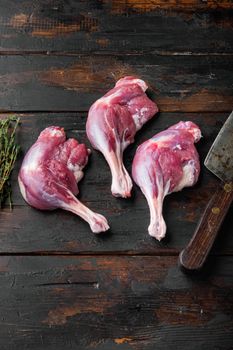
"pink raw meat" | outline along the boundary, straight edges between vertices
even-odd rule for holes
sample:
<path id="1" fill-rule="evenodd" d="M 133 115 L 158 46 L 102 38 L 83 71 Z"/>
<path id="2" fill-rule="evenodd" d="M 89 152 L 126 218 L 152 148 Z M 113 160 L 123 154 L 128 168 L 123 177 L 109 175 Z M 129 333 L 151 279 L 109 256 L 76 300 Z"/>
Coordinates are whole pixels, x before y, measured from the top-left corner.
<path id="1" fill-rule="evenodd" d="M 117 81 L 115 87 L 92 105 L 89 111 L 86 127 L 87 135 L 93 147 L 101 152 L 104 156 L 109 165 L 112 176 L 112 184 L 111 189 L 113 196 L 120 197 L 126 198 L 131 196 L 132 181 L 123 163 L 123 152 L 128 145 L 134 142 L 134 137 L 136 133 L 154 114 L 159 111 L 155 103 L 149 99 L 145 93 L 148 87 L 144 81 L 134 77 L 128 76 Z"/>
<path id="2" fill-rule="evenodd" d="M 198 178 L 200 170 L 199 156 L 194 145 L 201 137 L 201 132 L 198 126 L 189 121 L 183 122 L 182 121 L 159 133 L 139 146 L 137 150 L 133 161 L 132 172 L 133 179 L 141 189 L 147 200 L 150 211 L 150 223 L 148 230 L 150 235 L 160 240 L 165 236 L 166 230 L 166 225 L 162 215 L 162 209 L 164 197 L 168 194 L 181 190 L 185 187 L 191 186 L 195 184 Z"/>
<path id="3" fill-rule="evenodd" d="M 78 215 L 88 222 L 93 232 L 98 233 L 109 229 L 107 221 L 102 215 L 93 212 L 85 206 L 75 197 L 79 193 L 77 184 L 82 178 L 84 174 L 82 170 L 88 162 L 88 157 L 90 150 L 83 144 L 79 144 L 77 140 L 73 139 L 66 140 L 64 129 L 57 126 L 51 126 L 42 131 L 37 140 L 28 151 L 23 161 L 19 174 L 18 179 L 21 192 L 26 202 L 37 209 L 46 210 L 52 210 L 58 208 L 70 211 Z"/>

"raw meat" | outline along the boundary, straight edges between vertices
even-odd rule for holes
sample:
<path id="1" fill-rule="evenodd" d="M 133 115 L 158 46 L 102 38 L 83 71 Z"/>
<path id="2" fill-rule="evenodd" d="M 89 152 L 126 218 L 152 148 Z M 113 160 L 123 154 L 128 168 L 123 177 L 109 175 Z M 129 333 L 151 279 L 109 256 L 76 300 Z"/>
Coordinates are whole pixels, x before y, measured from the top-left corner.
<path id="1" fill-rule="evenodd" d="M 112 176 L 112 184 L 111 189 L 113 196 L 120 197 L 126 198 L 131 196 L 132 181 L 123 163 L 123 152 L 128 145 L 134 141 L 134 137 L 136 133 L 154 114 L 159 111 L 155 103 L 149 99 L 145 93 L 148 87 L 144 81 L 134 77 L 128 76 L 117 81 L 115 87 L 92 105 L 89 111 L 86 128 L 87 135 L 93 147 L 101 152 L 104 156 L 109 165 Z"/>
<path id="2" fill-rule="evenodd" d="M 165 236 L 166 230 L 166 225 L 162 215 L 162 209 L 164 197 L 172 192 L 180 191 L 185 187 L 191 186 L 195 184 L 198 178 L 200 170 L 199 156 L 194 145 L 201 137 L 201 132 L 198 126 L 189 121 L 183 122 L 182 121 L 159 133 L 139 146 L 134 157 L 132 168 L 132 175 L 134 180 L 141 189 L 147 200 L 150 211 L 150 223 L 148 230 L 150 235 L 160 240 Z"/>
<path id="3" fill-rule="evenodd" d="M 56 126 L 51 126 L 42 131 L 37 141 L 28 151 L 23 161 L 19 174 L 18 179 L 21 192 L 26 202 L 37 209 L 46 210 L 52 210 L 58 208 L 64 209 L 72 212 L 78 215 L 88 222 L 93 232 L 97 233 L 108 230 L 109 226 L 105 218 L 101 215 L 93 212 L 85 206 L 75 197 L 78 193 L 78 189 L 77 182 L 81 180 L 84 174 L 82 170 L 88 162 L 88 157 L 90 150 L 83 144 L 79 144 L 77 140 L 73 139 L 66 140 L 64 129 Z"/>

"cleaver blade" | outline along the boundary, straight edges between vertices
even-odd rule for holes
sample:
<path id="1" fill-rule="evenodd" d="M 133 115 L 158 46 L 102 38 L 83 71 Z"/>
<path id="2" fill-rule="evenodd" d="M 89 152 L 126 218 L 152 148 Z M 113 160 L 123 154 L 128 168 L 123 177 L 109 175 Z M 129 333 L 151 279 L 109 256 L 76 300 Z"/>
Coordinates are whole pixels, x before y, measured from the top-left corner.
<path id="1" fill-rule="evenodd" d="M 224 124 L 211 147 L 205 159 L 204 164 L 207 168 L 225 183 L 233 180 L 233 111 Z"/>

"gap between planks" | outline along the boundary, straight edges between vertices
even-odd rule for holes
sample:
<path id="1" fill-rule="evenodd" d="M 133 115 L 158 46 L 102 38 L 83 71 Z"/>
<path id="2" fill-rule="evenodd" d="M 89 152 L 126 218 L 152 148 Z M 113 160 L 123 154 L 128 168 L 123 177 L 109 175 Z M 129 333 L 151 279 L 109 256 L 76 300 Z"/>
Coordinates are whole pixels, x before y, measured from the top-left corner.
<path id="1" fill-rule="evenodd" d="M 168 252 L 168 249 L 164 249 L 164 251 L 160 249 L 159 251 L 151 252 L 142 252 L 128 251 L 116 252 L 112 251 L 106 252 L 80 252 L 74 253 L 76 252 L 62 251 L 45 251 L 23 252 L 1 252 L 0 257 L 7 256 L 17 256 L 21 257 L 26 256 L 30 257 L 37 256 L 48 256 L 55 257 L 59 256 L 68 257 L 91 258 L 95 257 L 99 258 L 112 256 L 119 257 L 159 257 L 174 256 L 174 257 L 179 255 L 180 251 L 170 249 Z M 210 253 L 209 256 L 216 257 L 233 256 L 233 251 L 223 253 Z"/>
<path id="2" fill-rule="evenodd" d="M 147 50 L 138 51 L 120 52 L 122 53 L 111 51 L 94 51 L 90 52 L 86 51 L 78 52 L 79 51 L 74 52 L 70 51 L 59 51 L 61 52 L 44 50 L 38 51 L 29 50 L 21 51 L 23 50 L 17 51 L 18 50 L 2 51 L 0 49 L 0 56 L 26 56 L 24 55 L 33 56 L 76 56 L 80 57 L 85 56 L 94 56 L 92 55 L 101 56 L 120 56 L 124 55 L 129 56 L 139 56 L 143 55 L 160 56 L 233 56 L 233 52 L 200 52 L 184 51 L 178 52 L 158 50 L 147 51 Z"/>
<path id="3" fill-rule="evenodd" d="M 24 110 L 20 111 L 10 110 L 1 110 L 0 108 L 0 114 L 2 115 L 7 114 L 5 115 L 16 114 L 20 115 L 33 114 L 54 114 L 54 113 L 58 114 L 62 114 L 66 113 L 69 114 L 84 113 L 88 113 L 88 110 L 40 110 Z M 166 114 L 186 114 L 184 115 L 191 114 L 208 114 L 215 113 L 219 114 L 221 113 L 225 114 L 233 112 L 231 111 L 233 110 L 225 111 L 227 110 L 220 111 L 222 110 L 214 111 L 216 110 L 210 111 L 195 111 L 191 112 L 183 111 L 176 111 L 172 110 L 174 111 L 163 111 L 158 113 Z"/>

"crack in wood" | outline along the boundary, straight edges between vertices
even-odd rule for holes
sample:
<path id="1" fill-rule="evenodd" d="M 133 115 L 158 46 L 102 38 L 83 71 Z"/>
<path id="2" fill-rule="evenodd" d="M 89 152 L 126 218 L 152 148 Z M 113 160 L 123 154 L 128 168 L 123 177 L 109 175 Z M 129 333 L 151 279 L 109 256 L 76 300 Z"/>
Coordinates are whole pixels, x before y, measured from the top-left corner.
<path id="1" fill-rule="evenodd" d="M 34 286 L 39 287 L 53 287 L 60 286 L 69 287 L 77 285 L 78 286 L 89 286 L 94 288 L 97 289 L 99 288 L 99 283 L 95 281 L 93 282 L 83 282 L 85 281 L 77 282 L 73 282 L 69 280 L 66 281 L 68 282 L 61 282 L 47 283 L 37 284 Z"/>

